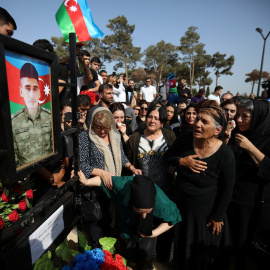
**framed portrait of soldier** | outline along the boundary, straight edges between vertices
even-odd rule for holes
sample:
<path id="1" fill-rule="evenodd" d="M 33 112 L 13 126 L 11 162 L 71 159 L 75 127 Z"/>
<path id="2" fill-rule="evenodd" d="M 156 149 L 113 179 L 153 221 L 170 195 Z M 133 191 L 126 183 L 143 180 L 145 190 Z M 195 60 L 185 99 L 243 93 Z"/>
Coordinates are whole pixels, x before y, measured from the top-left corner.
<path id="1" fill-rule="evenodd" d="M 53 162 L 60 157 L 60 146 L 61 142 L 59 128 L 60 128 L 58 90 L 57 79 L 55 78 L 57 57 L 53 54 L 32 46 L 23 42 L 0 35 L 0 83 L 2 114 L 0 121 L 0 126 L 5 127 L 4 133 L 0 133 L 0 140 L 2 139 L 4 143 L 0 143 L 0 177 L 6 182 L 14 182 L 28 174 L 33 172 L 40 168 Z"/>

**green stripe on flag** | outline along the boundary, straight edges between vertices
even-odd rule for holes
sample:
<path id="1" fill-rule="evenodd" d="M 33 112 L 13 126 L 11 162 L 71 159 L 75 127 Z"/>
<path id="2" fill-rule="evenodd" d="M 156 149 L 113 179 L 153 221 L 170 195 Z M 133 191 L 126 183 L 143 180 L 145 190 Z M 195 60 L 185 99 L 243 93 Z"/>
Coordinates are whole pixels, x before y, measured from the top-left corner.
<path id="1" fill-rule="evenodd" d="M 25 107 L 26 106 L 16 103 L 15 103 L 11 101 L 10 102 L 11 115 L 16 112 Z M 51 102 L 47 102 L 46 104 L 41 105 L 41 107 L 45 108 L 51 111 L 52 111 L 51 104 Z"/>
<path id="2" fill-rule="evenodd" d="M 69 16 L 65 6 L 64 3 L 63 3 L 58 10 L 55 16 L 57 23 L 63 35 L 65 42 L 69 42 L 69 33 L 75 33 L 75 30 L 72 22 Z M 78 39 L 76 34 L 76 40 L 78 43 Z"/>
<path id="3" fill-rule="evenodd" d="M 25 105 L 17 104 L 19 103 L 15 103 L 11 101 L 10 100 L 10 105 L 11 115 L 16 112 L 25 107 L 23 106 Z"/>
<path id="4" fill-rule="evenodd" d="M 41 105 L 41 107 L 45 108 L 51 111 L 52 110 L 51 107 L 51 102 L 47 102 L 46 104 Z"/>

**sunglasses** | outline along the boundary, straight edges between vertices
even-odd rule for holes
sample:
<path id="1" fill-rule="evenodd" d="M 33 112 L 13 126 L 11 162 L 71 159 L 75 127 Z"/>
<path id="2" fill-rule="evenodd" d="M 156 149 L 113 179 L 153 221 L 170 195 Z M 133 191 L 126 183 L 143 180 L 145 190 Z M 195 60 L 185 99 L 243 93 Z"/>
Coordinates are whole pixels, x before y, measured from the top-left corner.
<path id="1" fill-rule="evenodd" d="M 149 109 L 147 108 L 142 107 L 139 109 L 147 111 Z"/>
<path id="2" fill-rule="evenodd" d="M 94 128 L 101 131 L 102 130 L 107 131 L 111 128 L 109 128 L 98 126 L 94 126 Z"/>

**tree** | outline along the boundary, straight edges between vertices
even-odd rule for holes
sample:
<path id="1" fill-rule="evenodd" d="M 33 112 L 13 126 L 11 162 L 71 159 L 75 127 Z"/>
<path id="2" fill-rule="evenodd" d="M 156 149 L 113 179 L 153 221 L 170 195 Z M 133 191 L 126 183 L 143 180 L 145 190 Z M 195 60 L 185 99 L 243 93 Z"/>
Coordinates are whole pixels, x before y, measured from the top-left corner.
<path id="1" fill-rule="evenodd" d="M 106 46 L 107 54 L 111 57 L 108 59 L 111 63 L 113 60 L 117 62 L 114 68 L 116 70 L 121 67 L 125 67 L 126 78 L 128 79 L 128 69 L 131 69 L 135 67 L 138 60 L 139 62 L 142 56 L 140 52 L 141 48 L 139 47 L 134 47 L 133 45 L 131 36 L 135 29 L 135 25 L 129 25 L 126 17 L 122 15 L 110 20 L 107 26 L 113 33 L 112 35 L 108 35 L 103 38 L 103 42 Z"/>
<path id="2" fill-rule="evenodd" d="M 93 57 L 95 56 L 100 58 L 102 62 L 106 61 L 109 61 L 110 59 L 109 55 L 108 54 L 104 44 L 103 43 L 101 39 L 95 38 L 86 42 L 85 45 L 86 49 L 90 52 L 92 58 Z M 101 67 L 104 68 L 104 67 L 105 66 Z M 102 64 L 104 64 L 103 62 Z"/>
<path id="3" fill-rule="evenodd" d="M 140 67 L 136 69 L 135 69 L 132 71 L 130 76 L 132 80 L 134 80 L 135 83 L 140 85 L 143 84 L 147 76 L 147 74 L 145 70 L 141 67 Z"/>
<path id="4" fill-rule="evenodd" d="M 51 39 L 53 44 L 54 50 L 58 57 L 58 58 L 62 58 L 68 56 L 69 56 L 69 43 L 65 42 L 63 37 L 56 37 L 52 36 Z"/>
<path id="5" fill-rule="evenodd" d="M 252 72 L 245 74 L 245 75 L 249 77 L 245 79 L 245 82 L 252 82 L 252 87 L 251 92 L 252 94 L 254 90 L 254 86 L 257 81 L 259 81 L 260 73 L 260 71 L 256 69 L 255 68 Z M 268 79 L 270 75 L 269 73 L 264 71 L 263 73 L 262 71 L 262 78 Z"/>
<path id="6" fill-rule="evenodd" d="M 164 69 L 167 65 L 171 65 L 176 62 L 178 58 L 177 47 L 170 43 L 167 43 L 163 40 L 154 45 L 150 45 L 144 52 L 145 58 L 143 62 L 146 67 L 154 72 L 156 76 L 157 84 L 159 87 L 159 82 L 161 81 L 162 75 Z"/>
<path id="7" fill-rule="evenodd" d="M 212 81 L 213 82 L 212 78 L 208 77 L 210 74 L 210 72 L 206 70 L 209 66 L 210 67 L 212 56 L 208 54 L 207 55 L 205 49 L 204 51 L 204 44 L 202 44 L 203 46 L 198 46 L 197 54 L 195 57 L 195 70 L 194 72 L 195 76 L 195 80 L 198 84 L 200 90 L 201 86 L 204 90 L 206 85 L 211 85 Z"/>
<path id="8" fill-rule="evenodd" d="M 205 96 L 208 97 L 210 94 L 210 87 L 208 85 Z"/>
<path id="9" fill-rule="evenodd" d="M 226 59 L 225 60 L 226 54 L 222 54 L 218 52 L 214 54 L 211 60 L 211 67 L 213 67 L 215 71 L 216 79 L 216 86 L 218 86 L 218 76 L 219 78 L 221 74 L 224 75 L 233 75 L 233 72 L 232 74 L 231 69 L 234 63 L 234 56 L 232 55 Z"/>
<path id="10" fill-rule="evenodd" d="M 194 69 L 195 63 L 195 55 L 196 55 L 198 51 L 200 51 L 203 46 L 204 48 L 204 44 L 200 43 L 199 44 L 200 35 L 195 31 L 199 28 L 191 25 L 185 33 L 185 36 L 181 37 L 180 42 L 180 50 L 184 56 L 187 56 L 183 59 L 189 63 L 189 67 L 190 75 L 189 73 L 190 81 L 190 87 L 191 89 L 194 81 L 194 77 L 195 67 Z"/>
<path id="11" fill-rule="evenodd" d="M 252 94 L 254 90 L 254 86 L 256 82 L 257 81 L 259 80 L 260 72 L 259 70 L 255 69 L 251 72 L 244 75 L 248 76 L 249 77 L 245 79 L 245 82 L 252 82 L 252 87 L 251 92 Z"/>

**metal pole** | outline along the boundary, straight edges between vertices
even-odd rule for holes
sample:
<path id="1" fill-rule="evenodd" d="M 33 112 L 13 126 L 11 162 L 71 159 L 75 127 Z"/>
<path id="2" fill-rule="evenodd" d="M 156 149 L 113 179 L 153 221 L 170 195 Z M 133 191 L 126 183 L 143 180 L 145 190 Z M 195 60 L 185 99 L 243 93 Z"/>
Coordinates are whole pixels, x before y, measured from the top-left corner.
<path id="1" fill-rule="evenodd" d="M 256 32 L 257 30 L 261 35 L 263 38 L 264 42 L 262 56 L 261 65 L 259 79 L 258 87 L 257 92 L 257 97 L 259 97 L 260 93 L 260 89 L 261 81 L 262 73 L 263 65 L 264 57 L 265 47 L 266 41 L 270 33 L 270 30 L 266 37 L 264 37 L 263 33 L 262 35 L 262 30 L 258 28 L 256 28 Z"/>

